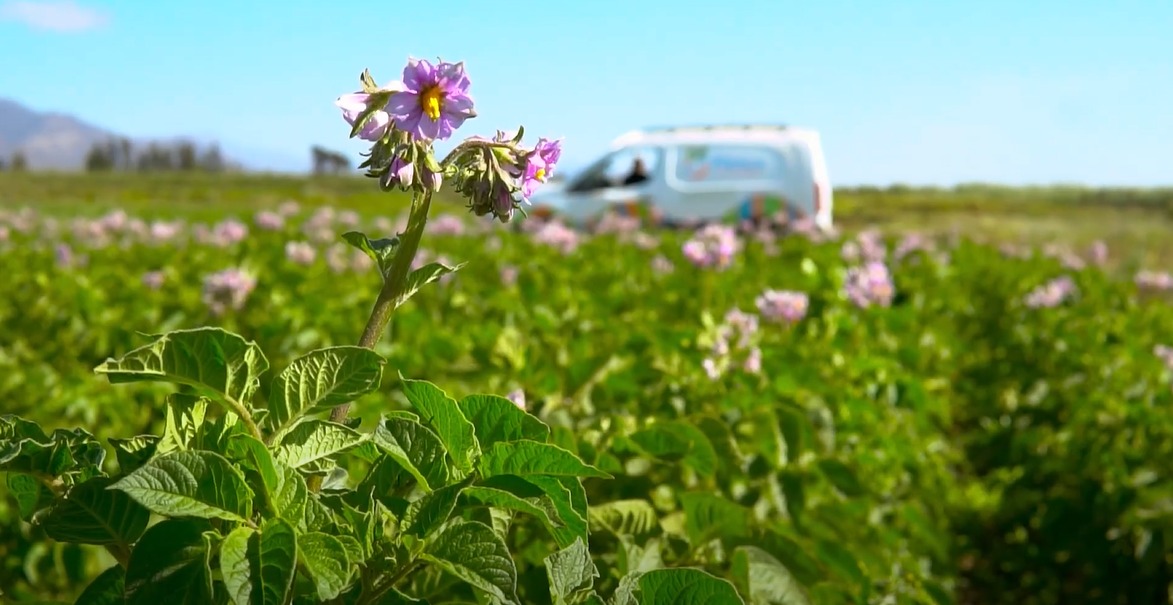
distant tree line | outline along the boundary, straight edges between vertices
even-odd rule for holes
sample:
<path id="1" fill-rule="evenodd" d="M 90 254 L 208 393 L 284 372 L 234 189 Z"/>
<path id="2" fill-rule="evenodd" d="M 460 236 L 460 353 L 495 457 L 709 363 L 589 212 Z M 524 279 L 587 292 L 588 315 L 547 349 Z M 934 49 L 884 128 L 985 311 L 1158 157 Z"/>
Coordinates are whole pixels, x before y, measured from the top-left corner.
<path id="1" fill-rule="evenodd" d="M 312 171 L 314 175 L 335 174 L 343 174 L 350 170 L 350 160 L 344 154 L 326 149 L 316 145 L 311 147 L 312 165 Z"/>
<path id="2" fill-rule="evenodd" d="M 129 139 L 117 137 L 93 144 L 85 159 L 85 170 L 92 172 L 115 171 L 163 172 L 171 171 L 220 173 L 235 168 L 225 161 L 218 144 L 214 143 L 201 150 L 194 142 L 184 141 L 168 144 L 152 142 L 144 146 L 136 146 Z"/>
<path id="3" fill-rule="evenodd" d="M 9 170 L 15 172 L 22 172 L 27 170 L 27 159 L 23 152 L 18 150 L 11 156 L 10 160 L 6 161 L 0 156 L 0 171 Z"/>

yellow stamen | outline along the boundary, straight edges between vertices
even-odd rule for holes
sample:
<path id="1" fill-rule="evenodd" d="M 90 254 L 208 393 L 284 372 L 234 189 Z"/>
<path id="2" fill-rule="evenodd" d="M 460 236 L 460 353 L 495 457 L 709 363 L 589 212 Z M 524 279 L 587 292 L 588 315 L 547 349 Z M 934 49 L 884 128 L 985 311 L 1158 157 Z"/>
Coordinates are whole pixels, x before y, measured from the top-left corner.
<path id="1" fill-rule="evenodd" d="M 441 111 L 441 100 L 443 96 L 443 92 L 439 86 L 434 86 L 425 90 L 420 96 L 420 105 L 423 112 L 427 117 L 434 121 L 439 120 Z"/>
<path id="2" fill-rule="evenodd" d="M 536 180 L 541 181 L 545 181 L 546 172 L 544 168 L 539 168 L 534 175 Z"/>

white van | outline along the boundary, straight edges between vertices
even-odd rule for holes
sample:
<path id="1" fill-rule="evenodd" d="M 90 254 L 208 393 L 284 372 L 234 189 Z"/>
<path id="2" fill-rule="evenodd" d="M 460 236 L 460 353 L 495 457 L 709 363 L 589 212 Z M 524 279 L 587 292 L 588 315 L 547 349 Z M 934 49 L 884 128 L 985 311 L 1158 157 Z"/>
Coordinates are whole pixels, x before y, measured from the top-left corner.
<path id="1" fill-rule="evenodd" d="M 672 224 L 735 220 L 762 220 L 784 210 L 791 218 L 811 217 L 822 230 L 832 228 L 832 192 L 818 132 L 785 126 L 739 125 L 650 129 L 631 132 L 614 140 L 610 152 L 564 183 L 550 183 L 539 189 L 530 201 L 534 208 L 529 214 L 541 217 L 556 216 L 575 224 L 589 223 L 610 209 L 627 214 L 642 206 L 665 223 Z"/>

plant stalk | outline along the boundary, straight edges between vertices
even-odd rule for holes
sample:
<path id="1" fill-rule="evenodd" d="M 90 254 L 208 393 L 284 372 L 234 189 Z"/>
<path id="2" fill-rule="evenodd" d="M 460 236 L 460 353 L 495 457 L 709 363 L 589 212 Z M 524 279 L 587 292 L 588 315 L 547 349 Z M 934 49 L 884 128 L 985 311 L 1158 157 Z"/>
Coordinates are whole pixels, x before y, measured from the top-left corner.
<path id="1" fill-rule="evenodd" d="M 358 343 L 360 347 L 372 349 L 376 346 L 384 334 L 393 312 L 401 302 L 401 298 L 407 287 L 407 279 L 426 225 L 432 197 L 432 191 L 428 190 L 413 197 L 407 228 L 400 239 L 400 243 L 384 278 L 383 284 Z M 336 406 L 331 412 L 330 421 L 340 423 L 346 421 L 350 408 L 350 403 Z M 320 489 L 322 479 L 319 475 L 310 478 L 308 487 L 315 493 Z"/>

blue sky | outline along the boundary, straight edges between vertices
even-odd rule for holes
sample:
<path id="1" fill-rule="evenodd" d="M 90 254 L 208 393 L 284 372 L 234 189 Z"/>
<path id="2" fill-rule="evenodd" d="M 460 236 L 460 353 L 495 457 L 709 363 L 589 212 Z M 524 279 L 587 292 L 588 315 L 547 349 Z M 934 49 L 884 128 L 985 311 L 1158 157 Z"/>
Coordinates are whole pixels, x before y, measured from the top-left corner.
<path id="1" fill-rule="evenodd" d="M 844 1 L 734 0 L 711 1 L 603 0 L 564 3 L 269 1 L 150 2 L 142 0 L 0 1 L 0 94 L 37 109 L 63 111 L 132 137 L 188 135 L 217 138 L 255 163 L 270 168 L 303 168 L 312 143 L 358 154 L 363 144 L 346 140 L 347 130 L 332 102 L 339 94 L 356 89 L 358 73 L 368 66 L 379 82 L 398 79 L 408 55 L 466 61 L 479 114 L 459 134 L 486 134 L 523 124 L 533 135 L 564 136 L 566 167 L 580 167 L 604 152 L 611 138 L 640 126 L 721 122 L 780 122 L 811 127 L 821 131 L 833 181 L 842 184 L 946 184 L 975 182 L 1173 185 L 1173 1 L 1066 2 L 1042 0 Z"/>

